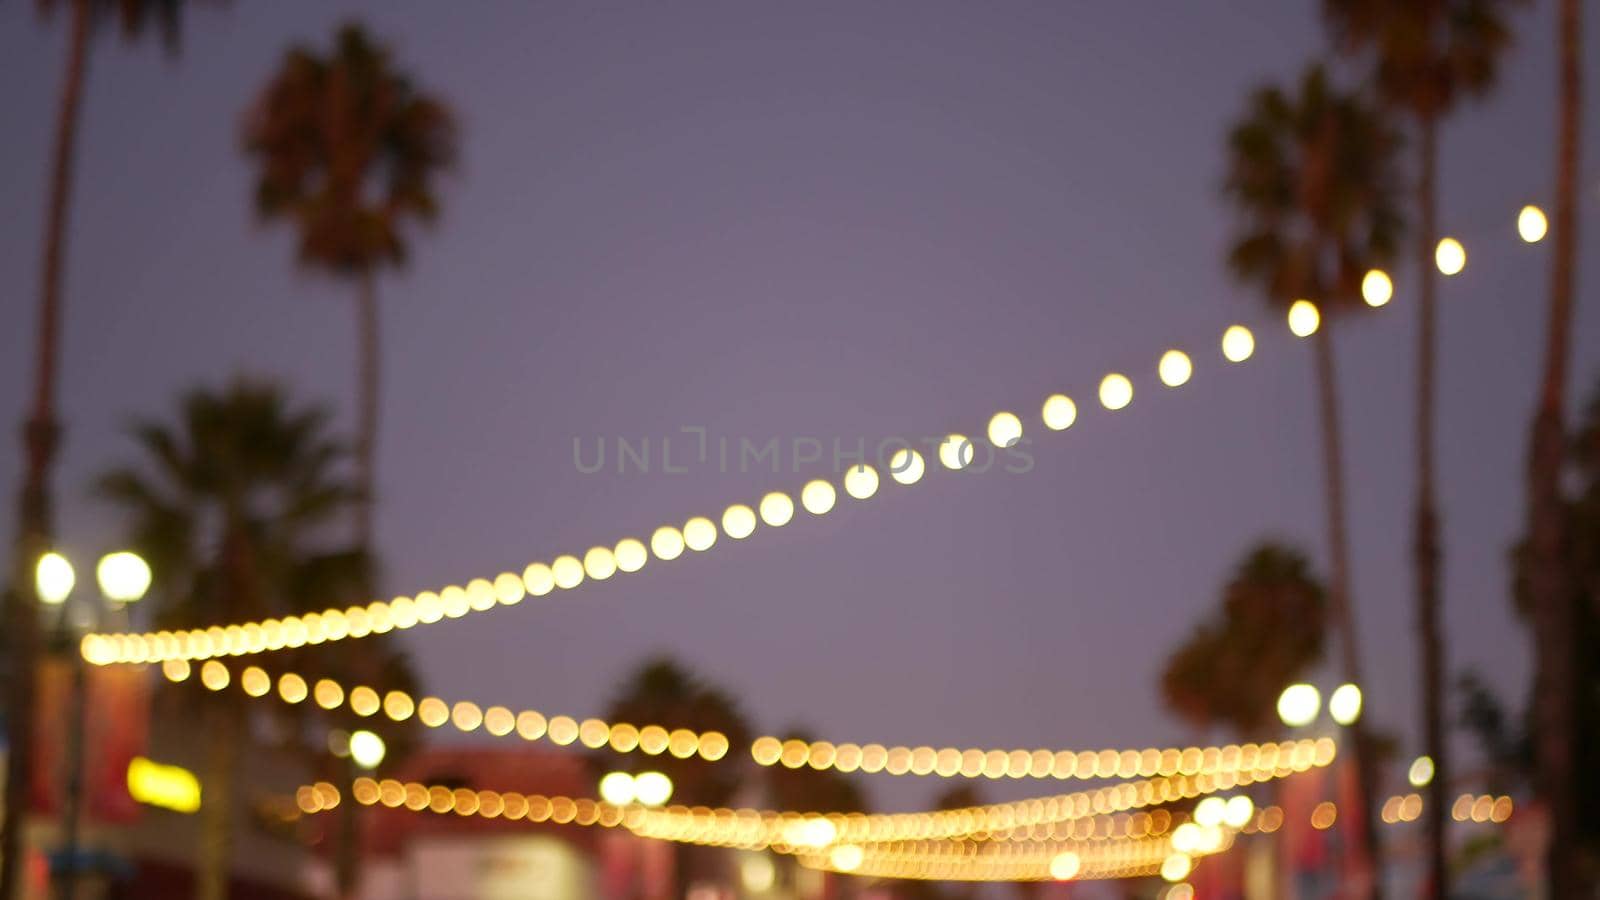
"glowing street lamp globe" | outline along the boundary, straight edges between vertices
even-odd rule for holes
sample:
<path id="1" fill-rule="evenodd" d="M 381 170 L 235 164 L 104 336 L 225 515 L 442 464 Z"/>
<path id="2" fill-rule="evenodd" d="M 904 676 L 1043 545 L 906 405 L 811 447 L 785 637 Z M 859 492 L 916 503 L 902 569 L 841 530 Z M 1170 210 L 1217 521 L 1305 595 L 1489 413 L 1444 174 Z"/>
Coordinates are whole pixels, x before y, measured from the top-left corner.
<path id="1" fill-rule="evenodd" d="M 1320 709 L 1321 698 L 1316 688 L 1311 685 L 1302 683 L 1288 686 L 1280 695 L 1277 704 L 1277 711 L 1282 722 L 1289 727 L 1302 727 L 1309 724 L 1315 720 Z"/>
<path id="2" fill-rule="evenodd" d="M 124 551 L 108 554 L 101 558 L 97 566 L 96 575 L 101 592 L 107 599 L 121 603 L 129 603 L 139 601 L 149 589 L 152 578 L 150 567 L 141 557 L 134 553 Z"/>
<path id="3" fill-rule="evenodd" d="M 352 733 L 349 738 L 349 752 L 352 759 L 358 767 L 369 771 L 377 768 L 382 762 L 386 754 L 386 744 L 380 736 L 368 730 L 359 730 Z"/>
<path id="4" fill-rule="evenodd" d="M 43 603 L 54 606 L 64 603 L 75 585 L 75 573 L 69 561 L 59 553 L 48 552 L 41 556 L 36 566 L 35 583 L 38 598 Z"/>
<path id="5" fill-rule="evenodd" d="M 1362 707 L 1362 693 L 1356 684 L 1347 683 L 1339 686 L 1330 696 L 1328 702 L 1329 713 L 1336 723 L 1343 726 L 1349 726 L 1359 718 Z"/>

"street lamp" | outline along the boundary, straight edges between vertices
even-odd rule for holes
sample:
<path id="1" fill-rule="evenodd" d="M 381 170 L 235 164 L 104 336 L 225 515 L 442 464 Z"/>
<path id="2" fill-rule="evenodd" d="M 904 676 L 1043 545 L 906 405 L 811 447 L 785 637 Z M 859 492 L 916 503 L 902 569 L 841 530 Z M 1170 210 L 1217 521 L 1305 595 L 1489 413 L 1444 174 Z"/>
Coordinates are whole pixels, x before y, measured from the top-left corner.
<path id="1" fill-rule="evenodd" d="M 625 806 L 635 803 L 649 807 L 663 806 L 672 795 L 673 785 L 670 778 L 663 773 L 651 771 L 633 775 L 627 772 L 615 771 L 603 776 L 599 783 L 599 790 L 602 800 L 614 806 Z"/>
<path id="2" fill-rule="evenodd" d="M 1321 702 L 1320 694 L 1315 687 L 1309 684 L 1300 683 L 1290 685 L 1281 693 L 1277 702 L 1277 711 L 1282 722 L 1292 728 L 1306 726 L 1315 720 L 1320 710 Z"/>
<path id="3" fill-rule="evenodd" d="M 350 757 L 356 765 L 362 769 L 370 771 L 376 769 L 382 762 L 386 754 L 386 745 L 382 738 L 374 732 L 366 730 L 358 730 L 351 734 L 348 741 Z"/>
<path id="4" fill-rule="evenodd" d="M 55 634 L 60 649 L 64 647 L 72 673 L 68 724 L 66 793 L 62 820 L 64 867 L 60 883 L 60 897 L 73 900 L 76 894 L 79 838 L 82 805 L 87 697 L 87 662 L 73 650 L 77 644 L 71 633 L 74 627 L 68 603 L 76 583 L 73 567 L 67 557 L 52 551 L 41 556 L 35 567 L 35 586 L 41 603 L 60 608 Z M 95 569 L 103 603 L 88 606 L 85 624 L 93 629 L 104 611 L 114 611 L 143 598 L 151 583 L 151 572 L 147 563 L 134 553 L 123 551 L 103 555 Z"/>

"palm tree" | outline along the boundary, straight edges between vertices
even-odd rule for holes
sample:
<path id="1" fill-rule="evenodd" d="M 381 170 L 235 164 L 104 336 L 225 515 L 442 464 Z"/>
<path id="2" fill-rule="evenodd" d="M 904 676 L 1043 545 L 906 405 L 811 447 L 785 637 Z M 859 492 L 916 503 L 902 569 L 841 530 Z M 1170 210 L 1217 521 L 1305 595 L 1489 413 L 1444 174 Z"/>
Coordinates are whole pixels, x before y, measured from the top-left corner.
<path id="1" fill-rule="evenodd" d="M 292 48 L 251 109 L 243 129 L 244 149 L 257 163 L 255 211 L 264 222 L 287 218 L 297 228 L 299 263 L 356 282 L 358 321 L 358 427 L 356 445 L 357 480 L 364 497 L 356 512 L 356 537 L 361 547 L 370 544 L 379 407 L 380 359 L 376 279 L 380 266 L 403 264 L 409 256 L 405 233 L 408 222 L 433 222 L 439 211 L 434 182 L 441 171 L 453 165 L 456 155 L 456 132 L 450 110 L 439 100 L 422 92 L 361 27 L 347 24 L 338 31 L 332 53 L 324 57 L 307 46 Z"/>
<path id="2" fill-rule="evenodd" d="M 1198 625 L 1192 635 L 1169 656 L 1160 682 L 1167 707 L 1200 729 L 1223 725 L 1245 739 L 1258 739 L 1273 726 L 1278 693 L 1321 659 L 1325 635 L 1326 591 L 1312 573 L 1304 555 L 1290 547 L 1265 541 L 1250 549 L 1224 587 L 1218 612 Z"/>
<path id="3" fill-rule="evenodd" d="M 1323 322 L 1313 339 L 1322 437 L 1329 574 L 1327 589 L 1330 618 L 1340 637 L 1339 656 L 1345 679 L 1363 684 L 1346 533 L 1341 440 L 1332 332 L 1339 318 L 1362 308 L 1361 285 L 1367 271 L 1390 261 L 1403 227 L 1396 200 L 1394 163 L 1398 140 L 1382 115 L 1358 96 L 1333 89 L 1321 65 L 1310 65 L 1292 94 L 1274 86 L 1258 89 L 1251 98 L 1244 116 L 1230 132 L 1225 195 L 1240 215 L 1240 227 L 1229 251 L 1229 264 L 1239 279 L 1260 286 L 1268 303 L 1280 307 L 1298 298 L 1309 298 L 1319 306 Z M 1374 872 L 1371 749 L 1361 720 L 1352 727 L 1361 811 L 1353 847 L 1358 866 L 1369 875 Z"/>
<path id="4" fill-rule="evenodd" d="M 680 664 L 666 656 L 645 661 L 623 683 L 607 708 L 609 721 L 661 725 L 670 729 L 685 728 L 698 732 L 717 731 L 726 736 L 732 749 L 750 746 L 750 728 L 735 699 L 727 692 L 701 680 Z M 728 805 L 743 782 L 749 767 L 728 759 L 713 765 L 697 758 L 683 759 L 663 755 L 645 760 L 631 760 L 640 767 L 663 772 L 674 782 L 673 803 L 714 807 Z M 674 896 L 683 896 L 696 875 L 712 876 L 714 868 L 701 848 L 674 846 L 676 889 Z"/>
<path id="5" fill-rule="evenodd" d="M 70 18 L 65 73 L 60 93 L 53 141 L 42 254 L 33 384 L 22 430 L 24 461 L 18 506 L 19 518 L 10 589 L 5 594 L 5 619 L 10 658 L 7 785 L 30 784 L 33 768 L 34 671 L 38 641 L 31 573 L 35 561 L 50 547 L 52 528 L 50 480 L 60 441 L 60 425 L 56 416 L 56 393 L 59 367 L 63 272 L 78 131 L 91 33 L 108 19 L 115 19 L 128 40 L 139 38 L 154 21 L 170 53 L 179 49 L 182 0 L 37 0 L 41 12 L 50 16 L 59 6 L 68 5 Z M 14 896 L 21 865 L 21 829 L 26 813 L 26 791 L 8 791 L 0 827 L 0 900 Z"/>
<path id="6" fill-rule="evenodd" d="M 239 380 L 223 391 L 193 390 L 182 397 L 175 422 L 142 421 L 131 432 L 143 454 L 140 463 L 110 470 L 98 482 L 98 492 L 125 512 L 129 541 L 161 575 L 157 626 L 188 627 L 221 621 L 257 620 L 326 607 L 366 581 L 367 558 L 363 550 L 321 550 L 310 536 L 344 513 L 358 499 L 356 490 L 335 473 L 345 456 L 343 448 L 327 436 L 327 416 L 319 409 L 293 408 L 276 387 Z M 214 900 L 227 895 L 236 772 L 244 730 L 243 710 L 235 700 L 195 691 L 208 737 L 197 897 Z"/>
<path id="7" fill-rule="evenodd" d="M 1375 57 L 1375 82 L 1382 99 L 1411 115 L 1417 131 L 1417 201 L 1419 224 L 1415 247 L 1420 287 L 1418 307 L 1416 493 L 1413 545 L 1419 646 L 1422 672 L 1424 745 L 1437 766 L 1424 813 L 1427 824 L 1431 897 L 1443 897 L 1448 891 L 1444 844 L 1449 758 L 1444 719 L 1445 650 L 1439 621 L 1442 599 L 1440 543 L 1434 467 L 1436 305 L 1433 254 L 1437 237 L 1436 214 L 1437 124 L 1464 98 L 1483 96 L 1495 82 L 1499 60 L 1511 42 L 1505 16 L 1515 0 L 1323 0 L 1323 12 L 1337 42 L 1347 51 L 1372 50 Z"/>

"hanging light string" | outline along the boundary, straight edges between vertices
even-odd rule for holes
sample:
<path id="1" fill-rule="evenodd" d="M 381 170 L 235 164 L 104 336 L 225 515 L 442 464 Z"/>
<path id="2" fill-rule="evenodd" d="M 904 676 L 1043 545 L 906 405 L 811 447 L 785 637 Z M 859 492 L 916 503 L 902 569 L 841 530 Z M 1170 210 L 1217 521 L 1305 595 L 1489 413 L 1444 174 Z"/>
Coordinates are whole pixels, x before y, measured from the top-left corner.
<path id="1" fill-rule="evenodd" d="M 1289 769 L 1333 752 L 1331 739 L 1223 746 L 1133 750 L 1071 751 L 936 750 L 932 748 L 792 741 L 760 736 L 751 744 L 751 756 L 759 765 L 899 775 L 1077 779 L 1208 775 Z M 470 700 L 451 703 L 429 695 L 419 699 L 402 690 L 381 691 L 364 685 L 349 687 L 331 678 L 309 679 L 293 672 L 273 677 L 259 666 L 247 666 L 236 675 L 220 660 L 207 660 L 199 666 L 199 681 L 210 691 L 223 691 L 235 685 L 248 696 L 294 705 L 308 701 L 326 710 L 346 708 L 361 718 L 382 715 L 397 722 L 414 718 L 429 728 L 449 727 L 464 733 L 483 731 L 493 736 L 549 741 L 560 746 L 579 744 L 589 749 L 719 761 L 727 755 L 731 744 L 723 733 L 652 725 L 638 726 L 491 705 L 486 708 Z M 167 680 L 186 681 L 196 669 L 186 660 L 169 660 L 161 665 Z"/>

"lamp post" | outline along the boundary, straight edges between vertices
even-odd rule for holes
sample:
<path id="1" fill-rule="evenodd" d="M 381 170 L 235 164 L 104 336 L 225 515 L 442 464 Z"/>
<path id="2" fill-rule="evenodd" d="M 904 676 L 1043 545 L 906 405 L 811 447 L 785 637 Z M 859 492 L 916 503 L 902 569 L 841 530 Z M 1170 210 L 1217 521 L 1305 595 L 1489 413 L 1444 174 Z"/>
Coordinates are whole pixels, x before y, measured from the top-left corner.
<path id="1" fill-rule="evenodd" d="M 80 824 L 83 800 L 83 778 L 87 705 L 87 663 L 75 649 L 75 623 L 71 616 L 69 603 L 76 580 L 72 565 L 64 556 L 52 551 L 41 557 L 36 567 L 36 590 L 41 602 L 60 609 L 54 636 L 57 650 L 65 655 L 71 670 L 71 684 L 67 748 L 67 778 L 62 823 L 64 866 L 59 885 L 62 900 L 74 900 L 77 886 Z M 86 625 L 95 626 L 104 610 L 116 611 L 144 597 L 151 581 L 151 572 L 144 560 L 132 552 L 114 552 L 101 557 L 95 570 L 102 600 L 87 607 Z"/>

